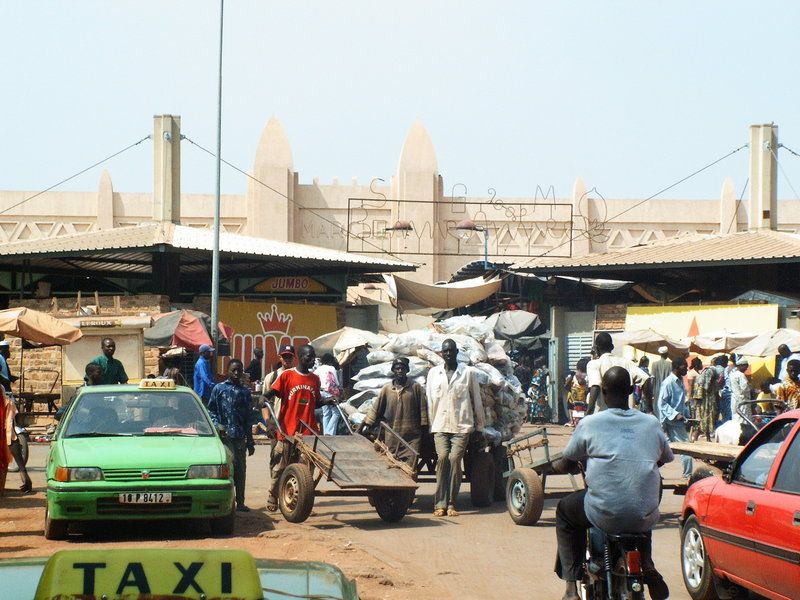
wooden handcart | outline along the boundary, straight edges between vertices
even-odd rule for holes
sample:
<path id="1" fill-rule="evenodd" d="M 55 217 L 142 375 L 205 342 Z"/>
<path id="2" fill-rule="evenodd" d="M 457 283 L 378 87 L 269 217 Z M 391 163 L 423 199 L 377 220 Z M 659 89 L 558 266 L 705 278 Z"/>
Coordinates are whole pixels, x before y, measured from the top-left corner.
<path id="1" fill-rule="evenodd" d="M 417 485 L 413 468 L 396 457 L 392 448 L 402 447 L 415 458 L 418 453 L 385 423 L 381 423 L 381 436 L 373 442 L 360 435 L 322 436 L 301 420 L 301 431 L 292 436 L 285 436 L 270 404 L 266 403 L 276 427 L 290 447 L 291 462 L 282 475 L 278 488 L 278 507 L 289 522 L 303 522 L 310 516 L 316 496 L 368 497 L 381 519 L 392 523 L 400 521 L 406 514 L 413 501 Z M 335 484 L 336 489 L 317 489 L 322 478 Z"/>
<path id="2" fill-rule="evenodd" d="M 509 514 L 516 525 L 533 525 L 537 523 L 542 513 L 547 477 L 556 473 L 553 467 L 553 463 L 563 457 L 561 452 L 555 453 L 550 452 L 547 429 L 543 427 L 512 439 L 506 445 L 508 469 L 503 475 L 507 477 L 506 492 L 506 503 Z M 574 491 L 579 489 L 573 474 L 568 474 Z"/>

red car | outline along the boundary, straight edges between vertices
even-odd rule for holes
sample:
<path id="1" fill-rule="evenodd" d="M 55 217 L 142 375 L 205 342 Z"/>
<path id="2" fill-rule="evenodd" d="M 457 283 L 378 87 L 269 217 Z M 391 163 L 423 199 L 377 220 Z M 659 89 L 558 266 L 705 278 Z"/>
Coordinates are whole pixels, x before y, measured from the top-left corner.
<path id="1" fill-rule="evenodd" d="M 682 509 L 681 562 L 684 583 L 691 597 L 696 600 L 728 598 L 737 585 L 771 599 L 794 600 L 800 599 L 800 410 L 794 410 L 780 415 L 764 426 L 743 449 L 724 477 L 709 477 L 692 484 L 687 492 Z"/>

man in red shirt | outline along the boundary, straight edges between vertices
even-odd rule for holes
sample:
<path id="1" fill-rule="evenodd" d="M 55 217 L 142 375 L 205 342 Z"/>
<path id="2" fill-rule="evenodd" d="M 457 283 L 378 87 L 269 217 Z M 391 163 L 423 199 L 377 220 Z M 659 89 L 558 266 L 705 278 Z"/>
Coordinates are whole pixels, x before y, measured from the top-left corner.
<path id="1" fill-rule="evenodd" d="M 298 365 L 281 373 L 270 388 L 265 394 L 265 402 L 276 396 L 281 399 L 277 417 L 280 425 L 280 430 L 288 436 L 308 433 L 301 421 L 317 432 L 319 431 L 314 412 L 320 402 L 320 380 L 312 371 L 316 358 L 314 348 L 310 345 L 303 345 L 298 352 Z M 271 480 L 266 510 L 274 513 L 277 509 L 277 494 L 279 481 L 285 469 L 296 458 L 291 455 L 292 445 L 286 442 L 279 430 L 277 444 L 273 450 L 270 462 L 271 470 Z"/>

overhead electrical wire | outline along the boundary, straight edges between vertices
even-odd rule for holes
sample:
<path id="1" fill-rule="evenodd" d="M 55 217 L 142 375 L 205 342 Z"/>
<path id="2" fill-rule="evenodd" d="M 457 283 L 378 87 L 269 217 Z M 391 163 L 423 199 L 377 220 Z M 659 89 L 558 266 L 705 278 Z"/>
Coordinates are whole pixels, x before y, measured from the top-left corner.
<path id="1" fill-rule="evenodd" d="M 749 144 L 744 144 L 682 178 L 663 188 L 655 193 L 608 218 L 601 225 L 605 225 L 613 221 L 622 215 L 640 206 L 693 177 L 712 167 L 745 148 L 747 148 Z M 571 243 L 582 234 L 570 235 L 568 239 L 540 254 L 540 255 L 528 258 L 528 262 L 537 258 L 541 258 L 547 255 L 551 252 Z"/>
<path id="2" fill-rule="evenodd" d="M 54 184 L 49 187 L 34 194 L 0 211 L 1 215 L 41 195 L 46 193 L 96 167 L 140 144 L 146 140 L 151 139 L 152 135 L 147 135 L 139 140 L 104 158 L 68 177 Z"/>
<path id="3" fill-rule="evenodd" d="M 240 173 L 257 183 L 272 191 L 302 209 L 307 211 L 322 220 L 337 228 L 349 237 L 352 237 L 378 250 L 382 253 L 386 254 L 404 262 L 409 262 L 418 266 L 422 264 L 404 259 L 391 252 L 384 249 L 378 245 L 371 242 L 365 238 L 352 233 L 346 228 L 334 220 L 328 218 L 311 208 L 305 206 L 289 196 L 265 183 L 246 171 L 231 163 L 223 158 L 220 158 L 220 161 Z M 217 157 L 215 153 L 183 134 L 182 138 L 213 157 Z"/>

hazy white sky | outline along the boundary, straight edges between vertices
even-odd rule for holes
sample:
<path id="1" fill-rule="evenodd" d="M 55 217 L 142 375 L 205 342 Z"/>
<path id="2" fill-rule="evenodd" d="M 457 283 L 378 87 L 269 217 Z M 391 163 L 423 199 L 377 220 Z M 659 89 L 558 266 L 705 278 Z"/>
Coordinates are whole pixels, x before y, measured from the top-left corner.
<path id="1" fill-rule="evenodd" d="M 800 6 L 789 2 L 533 2 L 381 1 L 283 2 L 228 0 L 225 7 L 223 157 L 250 170 L 259 136 L 270 114 L 278 115 L 288 135 L 301 181 L 381 177 L 393 175 L 408 127 L 419 117 L 431 134 L 447 189 L 461 181 L 473 196 L 495 187 L 500 196 L 531 196 L 538 185 L 567 197 L 578 174 L 608 198 L 645 197 L 746 142 L 749 123 L 778 122 L 781 141 L 800 153 L 800 124 L 798 71 Z M 0 99 L 0 189 L 40 190 L 151 133 L 153 114 L 180 114 L 184 134 L 213 149 L 215 141 L 219 1 L 123 0 L 5 1 L 0 6 L 0 61 L 3 84 Z M 725 175 L 741 190 L 747 176 L 747 152 L 743 151 L 669 193 L 665 197 L 717 198 Z M 106 164 L 117 191 L 152 191 L 152 144 L 148 141 Z M 213 193 L 214 159 L 183 143 L 183 191 Z M 800 159 L 783 151 L 778 155 L 791 183 L 800 191 Z M 223 192 L 240 193 L 246 189 L 245 177 L 223 166 Z M 101 169 L 96 168 L 60 189 L 96 189 Z M 781 174 L 780 198 L 796 197 Z"/>

